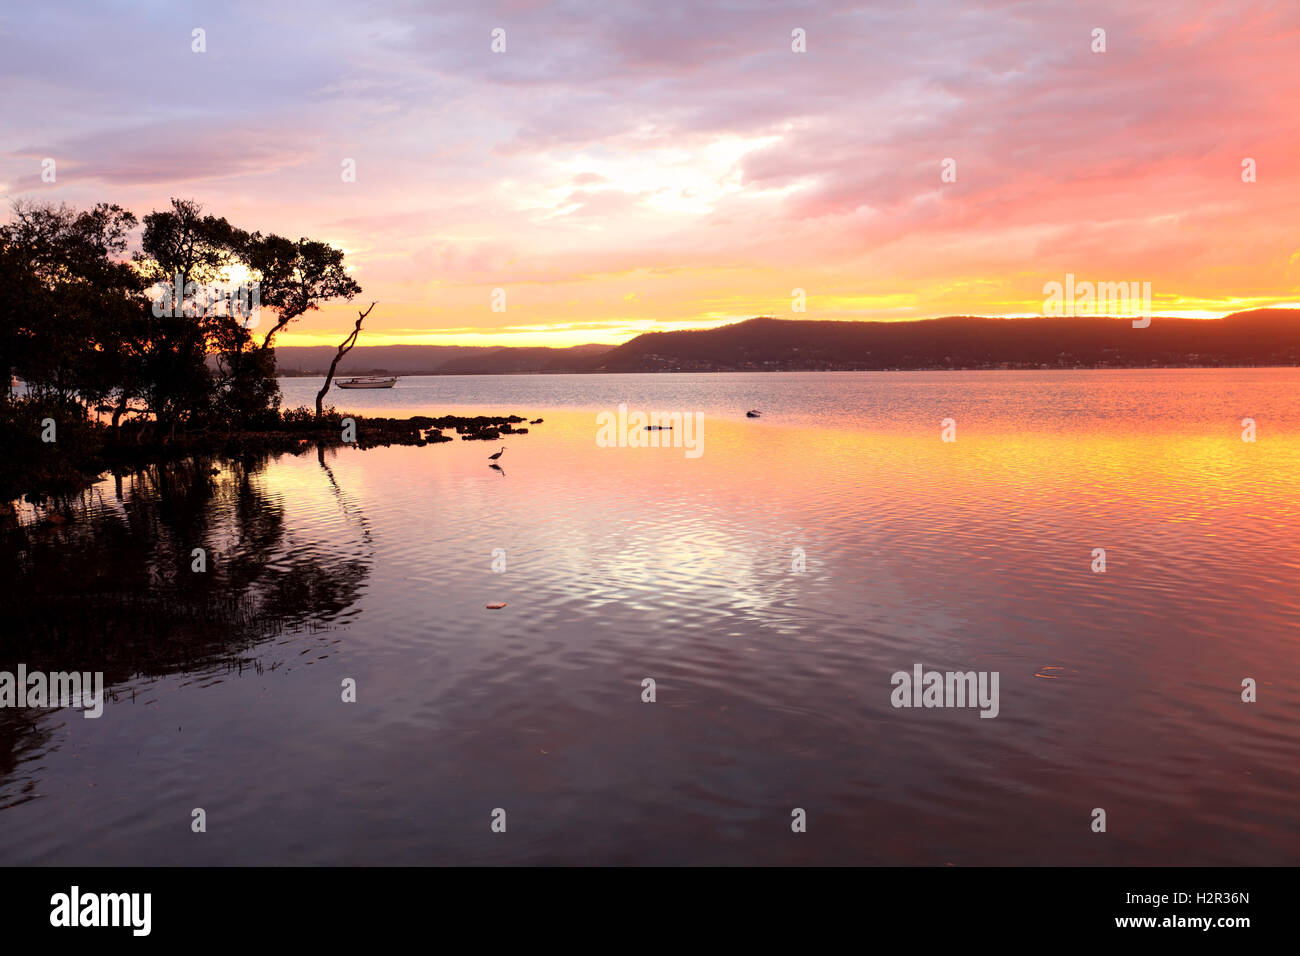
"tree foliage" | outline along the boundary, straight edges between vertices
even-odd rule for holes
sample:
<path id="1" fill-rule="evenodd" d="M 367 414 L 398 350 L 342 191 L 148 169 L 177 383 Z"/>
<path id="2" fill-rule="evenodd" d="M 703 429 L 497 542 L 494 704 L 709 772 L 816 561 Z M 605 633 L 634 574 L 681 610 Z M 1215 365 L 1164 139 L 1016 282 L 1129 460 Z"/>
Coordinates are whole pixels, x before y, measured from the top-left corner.
<path id="1" fill-rule="evenodd" d="M 343 251 L 319 241 L 244 231 L 188 199 L 172 199 L 168 207 L 145 215 L 142 222 L 118 205 L 101 203 L 88 210 L 28 202 L 15 203 L 8 221 L 0 225 L 0 375 L 0 429 L 25 432 L 7 436 L 27 449 L 31 422 L 54 417 L 67 435 L 81 435 L 106 416 L 107 441 L 122 440 L 121 427 L 130 420 L 135 438 L 165 441 L 183 432 L 256 428 L 277 418 L 280 398 L 271 343 L 286 325 L 330 299 L 355 297 L 361 288 L 348 274 Z M 208 293 L 215 283 L 257 283 L 261 307 L 273 315 L 260 333 L 247 315 L 214 306 Z M 7 387 L 15 374 L 26 386 L 20 399 Z M 72 454 L 65 448 L 34 448 L 33 454 Z"/>

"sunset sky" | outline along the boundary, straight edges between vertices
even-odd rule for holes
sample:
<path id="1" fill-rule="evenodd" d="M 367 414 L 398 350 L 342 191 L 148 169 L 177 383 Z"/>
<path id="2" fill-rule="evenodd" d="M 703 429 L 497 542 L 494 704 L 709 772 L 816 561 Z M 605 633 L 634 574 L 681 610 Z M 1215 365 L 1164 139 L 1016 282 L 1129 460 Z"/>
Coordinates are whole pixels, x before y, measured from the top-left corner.
<path id="1" fill-rule="evenodd" d="M 557 345 L 622 341 L 641 331 L 714 325 L 760 315 L 841 319 L 1038 314 L 1047 280 L 1151 281 L 1156 313 L 1204 315 L 1300 301 L 1300 3 L 1101 3 L 625 3 L 317 2 L 99 2 L 8 5 L 0 18 L 0 189 L 8 199 L 120 203 L 141 216 L 175 196 L 195 199 L 240 227 L 329 240 L 345 249 L 366 303 L 378 300 L 361 343 Z M 336 343 L 356 314 L 347 302 L 307 315 L 279 338 L 279 345 Z M 807 313 L 791 313 L 791 289 L 806 289 Z M 956 159 L 957 182 L 941 183 L 941 162 Z M 791 52 L 793 29 L 806 30 L 807 53 Z M 56 160 L 57 182 L 41 182 L 41 161 Z M 1242 182 L 1242 159 L 1255 159 L 1258 182 Z M 193 29 L 206 30 L 206 53 L 191 52 Z M 493 28 L 505 29 L 506 52 L 491 52 Z M 1106 29 L 1106 53 L 1091 52 L 1096 27 Z M 493 289 L 506 290 L 506 312 L 491 311 Z M 355 159 L 356 182 L 343 182 L 344 160 Z"/>

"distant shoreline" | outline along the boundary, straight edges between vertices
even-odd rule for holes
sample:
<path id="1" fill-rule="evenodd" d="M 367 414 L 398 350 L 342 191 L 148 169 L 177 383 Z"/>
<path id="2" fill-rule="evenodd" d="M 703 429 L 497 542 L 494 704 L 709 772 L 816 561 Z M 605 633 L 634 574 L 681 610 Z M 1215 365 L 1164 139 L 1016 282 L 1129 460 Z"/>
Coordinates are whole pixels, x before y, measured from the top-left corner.
<path id="1" fill-rule="evenodd" d="M 393 372 L 382 369 L 368 369 L 349 371 L 348 375 L 396 375 L 399 379 L 405 377 L 506 377 L 614 375 L 743 374 L 849 373 L 858 372 L 916 372 L 1097 371 L 1220 369 L 1245 369 L 1300 368 L 1300 362 L 1292 363 L 1154 365 L 1088 366 L 1030 366 L 1005 368 L 984 366 L 891 368 L 777 369 L 670 369 L 627 371 L 616 370 L 556 371 L 552 370 L 477 372 L 435 371 Z M 322 372 L 277 372 L 277 379 L 323 379 L 326 374 Z"/>
<path id="2" fill-rule="evenodd" d="M 1220 319 L 1163 318 L 1146 326 L 1114 317 L 1067 317 L 1004 319 L 964 316 L 897 322 L 867 322 L 760 317 L 717 328 L 644 333 L 618 346 L 584 345 L 565 348 L 503 346 L 409 345 L 359 345 L 336 370 L 345 375 L 579 374 L 661 372 L 1035 370 L 1039 369 L 1300 367 L 1300 309 L 1262 309 L 1236 313 Z M 276 361 L 286 377 L 322 375 L 335 353 L 325 346 L 287 346 L 276 349 Z"/>

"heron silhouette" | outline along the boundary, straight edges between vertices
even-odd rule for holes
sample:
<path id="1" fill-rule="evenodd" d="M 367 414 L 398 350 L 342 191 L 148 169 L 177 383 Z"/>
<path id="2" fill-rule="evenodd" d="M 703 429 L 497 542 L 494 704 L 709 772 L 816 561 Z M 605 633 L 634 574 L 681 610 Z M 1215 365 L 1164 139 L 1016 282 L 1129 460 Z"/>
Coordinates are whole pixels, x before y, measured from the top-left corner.
<path id="1" fill-rule="evenodd" d="M 506 449 L 503 445 L 503 448 L 494 454 L 489 456 L 489 459 L 494 461 L 500 458 Z"/>

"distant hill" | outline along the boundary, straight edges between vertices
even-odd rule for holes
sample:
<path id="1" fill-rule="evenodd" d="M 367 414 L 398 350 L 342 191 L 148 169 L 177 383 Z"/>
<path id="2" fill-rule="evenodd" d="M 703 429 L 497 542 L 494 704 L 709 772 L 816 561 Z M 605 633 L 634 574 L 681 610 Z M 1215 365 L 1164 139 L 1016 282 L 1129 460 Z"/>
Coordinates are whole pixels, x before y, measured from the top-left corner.
<path id="1" fill-rule="evenodd" d="M 1087 317 L 1010 319 L 964 316 L 897 322 L 853 322 L 756 318 L 719 328 L 642 334 L 620 346 L 586 345 L 567 348 L 398 345 L 356 347 L 341 362 L 338 374 L 517 374 L 521 373 L 1035 368 L 1267 365 L 1300 365 L 1300 310 L 1269 309 L 1240 312 L 1215 321 L 1154 317 L 1149 328 L 1134 329 L 1129 318 Z M 276 348 L 280 373 L 323 375 L 335 353 L 333 346 Z"/>
<path id="2" fill-rule="evenodd" d="M 758 318 L 715 329 L 644 334 L 596 358 L 590 370 L 612 372 L 786 370 L 962 369 L 984 368 L 1203 366 L 1234 365 L 1300 365 L 1300 310 L 1271 309 L 1237 313 L 1216 321 L 1154 317 L 1149 328 L 1132 328 L 1132 319 L 1099 317 L 1006 319 L 963 316 L 900 322 L 846 322 Z"/>

